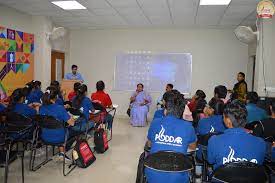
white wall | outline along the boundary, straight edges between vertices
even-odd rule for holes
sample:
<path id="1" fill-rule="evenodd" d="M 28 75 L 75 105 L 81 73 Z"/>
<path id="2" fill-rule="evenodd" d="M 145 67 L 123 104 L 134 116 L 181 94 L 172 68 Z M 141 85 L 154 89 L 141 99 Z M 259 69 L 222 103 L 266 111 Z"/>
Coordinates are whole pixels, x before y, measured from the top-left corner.
<path id="1" fill-rule="evenodd" d="M 95 91 L 95 83 L 99 80 L 104 80 L 107 86 L 106 90 L 109 92 L 114 103 L 119 104 L 120 107 L 118 111 L 118 115 L 124 115 L 128 106 L 130 93 L 128 92 L 120 92 L 112 91 L 114 78 L 115 57 L 120 52 L 132 50 L 148 50 L 156 52 L 178 52 L 191 53 L 193 57 L 192 89 L 194 94 L 196 89 L 204 89 L 210 99 L 213 94 L 213 89 L 215 85 L 222 84 L 232 88 L 235 81 L 236 73 L 240 71 L 246 72 L 248 60 L 248 46 L 241 43 L 236 39 L 232 30 L 198 29 L 188 29 L 184 30 L 73 30 L 70 34 L 71 39 L 70 48 L 70 64 L 75 64 L 79 65 L 79 69 L 85 78 L 91 91 Z M 154 92 L 153 96 L 155 100 L 160 95 Z M 153 104 L 153 109 L 156 107 Z"/>
<path id="2" fill-rule="evenodd" d="M 42 84 L 44 88 L 48 85 L 50 81 L 51 67 L 51 50 L 53 49 L 59 51 L 65 52 L 65 54 L 69 56 L 68 52 L 69 50 L 69 37 L 68 35 L 63 39 L 56 40 L 52 45 L 46 38 L 46 33 L 51 31 L 53 27 L 51 20 L 49 18 L 42 16 L 31 16 L 20 12 L 11 8 L 6 7 L 0 4 L 0 25 L 3 26 L 25 32 L 32 33 L 35 35 L 35 47 L 34 58 L 35 62 L 34 67 L 34 79 L 42 81 Z"/>
<path id="3" fill-rule="evenodd" d="M 260 41 L 257 48 L 256 72 L 256 80 L 255 85 L 256 83 L 257 92 L 262 96 L 268 95 L 269 96 L 275 97 L 275 76 L 274 72 L 275 64 L 274 58 L 275 60 L 275 45 L 274 47 L 275 39 L 275 18 L 271 19 L 262 20 L 260 27 Z M 271 90 L 267 91 L 267 94 L 264 89 L 266 84 L 266 88 L 271 88 Z M 262 50 L 262 45 L 264 46 L 263 48 Z M 263 73 L 264 69 L 266 71 Z M 263 38 L 262 40 L 262 36 L 263 34 Z"/>

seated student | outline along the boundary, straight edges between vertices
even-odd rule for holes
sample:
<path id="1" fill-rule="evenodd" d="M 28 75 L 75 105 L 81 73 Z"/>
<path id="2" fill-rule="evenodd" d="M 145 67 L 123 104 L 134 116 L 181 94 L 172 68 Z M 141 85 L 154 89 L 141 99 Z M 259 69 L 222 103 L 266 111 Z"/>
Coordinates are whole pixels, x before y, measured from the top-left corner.
<path id="1" fill-rule="evenodd" d="M 43 92 L 41 90 L 41 82 L 39 81 L 32 81 L 31 84 L 31 90 L 28 96 L 27 97 L 28 102 L 29 104 L 34 103 L 41 103 L 41 99 L 43 95 Z"/>
<path id="2" fill-rule="evenodd" d="M 48 87 L 47 91 L 45 93 L 42 98 L 42 104 L 44 104 L 40 107 L 39 114 L 42 115 L 52 116 L 53 117 L 61 122 L 68 123 L 69 126 L 74 126 L 75 122 L 75 121 L 72 116 L 70 116 L 66 110 L 63 105 L 59 105 L 55 103 L 58 97 L 58 90 L 55 89 L 57 88 L 52 87 Z M 50 129 L 46 130 L 42 130 L 42 134 L 41 136 L 43 140 L 53 143 L 63 143 L 65 139 L 65 130 L 63 129 Z M 62 146 L 60 147 L 59 148 L 59 152 L 60 150 L 59 157 L 60 159 L 64 157 L 64 147 Z M 69 129 L 69 137 L 73 132 L 73 131 Z M 71 159 L 66 156 L 65 155 L 66 160 L 70 160 Z"/>
<path id="3" fill-rule="evenodd" d="M 91 101 L 87 96 L 86 98 L 87 92 L 87 86 L 84 84 L 82 84 L 77 91 L 77 95 L 73 98 L 72 103 L 73 108 L 79 109 L 83 114 L 85 116 L 85 120 L 81 121 L 81 123 L 75 126 L 73 129 L 79 131 L 85 131 L 87 122 L 88 122 L 88 127 L 89 129 L 93 127 L 94 127 L 94 123 L 90 121 L 89 122 L 90 116 L 90 111 L 93 111 L 94 109 L 93 105 Z"/>
<path id="4" fill-rule="evenodd" d="M 130 115 L 130 122 L 132 126 L 136 126 L 140 127 L 145 126 L 147 118 L 147 114 L 149 111 L 149 107 L 151 103 L 151 96 L 143 90 L 144 88 L 143 84 L 139 83 L 136 90 L 132 95 L 130 99 L 130 106 L 131 110 Z"/>
<path id="5" fill-rule="evenodd" d="M 173 90 L 173 86 L 174 88 L 173 84 L 170 83 L 166 85 L 165 92 L 167 92 Z M 164 93 L 162 93 L 160 97 L 159 97 L 157 101 L 157 105 L 159 105 L 163 106 L 163 97 Z"/>
<path id="6" fill-rule="evenodd" d="M 73 91 L 71 91 L 68 95 L 69 102 L 70 100 L 72 103 L 73 98 L 77 95 L 77 91 L 81 85 L 81 83 L 77 82 L 75 84 L 74 82 L 74 87 Z"/>
<path id="7" fill-rule="evenodd" d="M 224 103 L 225 105 L 227 102 L 226 97 L 228 92 L 226 87 L 222 85 L 218 85 L 220 86 L 216 86 L 214 90 L 214 98 L 222 100 Z"/>
<path id="8" fill-rule="evenodd" d="M 41 105 L 29 104 L 24 103 L 26 99 L 26 97 L 24 94 L 24 90 L 21 88 L 18 89 L 14 90 L 10 98 L 10 102 L 8 106 L 8 110 L 23 115 L 27 117 L 31 117 L 37 114 L 39 109 L 39 106 Z"/>
<path id="9" fill-rule="evenodd" d="M 202 90 L 197 90 L 195 94 L 192 98 L 192 99 L 188 105 L 189 108 L 192 113 L 199 109 L 202 106 L 198 106 L 198 104 L 206 103 L 204 104 L 208 103 L 205 101 L 206 95 Z"/>
<path id="10" fill-rule="evenodd" d="M 157 119 L 153 120 L 150 126 L 147 137 L 149 146 L 151 146 L 151 150 L 150 153 L 155 153 L 159 151 L 172 151 L 180 153 L 187 154 L 188 147 L 193 150 L 196 148 L 196 138 L 195 131 L 191 123 L 181 119 L 185 108 L 185 102 L 180 93 L 174 90 L 165 93 L 163 98 L 164 100 L 165 113 L 165 117 L 161 119 Z M 168 183 L 188 182 L 188 173 L 169 173 L 157 171 L 151 169 L 145 168 L 145 172 L 148 183 Z M 169 139 L 179 139 L 178 141 L 170 142 Z"/>
<path id="11" fill-rule="evenodd" d="M 52 81 L 50 85 L 50 87 L 54 87 L 58 92 L 58 97 L 56 101 L 56 104 L 60 105 L 64 105 L 64 95 L 66 94 L 62 93 L 60 86 L 60 83 L 57 81 Z"/>
<path id="12" fill-rule="evenodd" d="M 210 133 L 219 132 L 224 132 L 224 131 L 226 128 L 223 121 L 223 114 L 224 106 L 225 106 L 224 102 L 218 99 L 217 99 L 214 98 L 209 101 L 209 106 L 205 107 L 204 111 L 205 111 L 209 117 L 205 118 L 199 120 L 197 129 L 198 135 L 205 135 Z"/>
<path id="13" fill-rule="evenodd" d="M 103 81 L 99 81 L 96 83 L 96 87 L 97 91 L 98 92 L 92 93 L 91 98 L 92 101 L 101 104 L 105 109 L 108 108 L 113 108 L 112 103 L 112 101 L 110 97 L 106 92 L 105 94 L 105 83 Z M 112 119 L 112 115 L 108 114 L 107 114 L 105 119 L 108 125 L 108 129 L 111 129 L 112 127 L 112 123 L 113 123 Z"/>
<path id="14" fill-rule="evenodd" d="M 245 131 L 244 127 L 246 123 L 247 111 L 244 105 L 238 100 L 234 100 L 225 107 L 224 114 L 224 121 L 225 125 L 228 129 L 224 131 L 224 134 L 216 136 L 211 137 L 208 143 L 208 147 L 207 151 L 208 157 L 208 162 L 214 165 L 214 169 L 215 169 L 222 165 L 235 161 L 248 161 L 262 165 L 266 152 L 266 144 L 263 139 L 253 136 Z"/>
<path id="15" fill-rule="evenodd" d="M 248 114 L 247 118 L 247 122 L 250 123 L 255 121 L 259 121 L 267 118 L 268 117 L 266 112 L 265 110 L 260 108 L 256 105 L 259 99 L 258 94 L 255 92 L 248 92 L 246 96 L 246 103 L 247 103 L 246 107 Z"/>

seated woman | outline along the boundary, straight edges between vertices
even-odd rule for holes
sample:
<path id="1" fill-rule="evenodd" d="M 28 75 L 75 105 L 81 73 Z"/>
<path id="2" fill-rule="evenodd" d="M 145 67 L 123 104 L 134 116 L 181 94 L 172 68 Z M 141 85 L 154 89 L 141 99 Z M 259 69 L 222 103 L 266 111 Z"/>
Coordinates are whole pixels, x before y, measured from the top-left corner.
<path id="1" fill-rule="evenodd" d="M 130 106 L 131 110 L 130 115 L 130 122 L 132 126 L 137 126 L 142 127 L 146 125 L 147 115 L 147 114 L 149 111 L 149 107 L 151 103 L 151 99 L 150 95 L 146 93 L 143 89 L 145 87 L 141 83 L 137 85 L 137 89 L 136 90 L 132 95 L 130 99 Z"/>
<path id="2" fill-rule="evenodd" d="M 223 101 L 218 99 L 217 99 L 214 98 L 209 101 L 209 106 L 204 109 L 204 111 L 208 117 L 206 118 L 201 119 L 198 123 L 197 131 L 199 135 L 205 135 L 209 133 L 220 132 L 224 132 L 226 128 L 223 121 L 223 111 L 225 106 Z"/>
<path id="3" fill-rule="evenodd" d="M 41 82 L 39 81 L 33 81 L 31 82 L 32 88 L 28 96 L 27 97 L 28 102 L 29 104 L 34 103 L 41 103 L 41 99 L 43 95 L 43 92 L 41 90 Z"/>
<path id="4" fill-rule="evenodd" d="M 200 119 L 205 118 L 203 111 L 207 103 L 205 99 L 206 98 L 206 94 L 201 90 L 197 90 L 194 96 L 193 96 L 191 101 L 188 105 L 189 108 L 192 113 L 193 122 L 194 127 L 197 127 L 197 124 Z"/>
<path id="5" fill-rule="evenodd" d="M 188 149 L 195 150 L 196 148 L 196 136 L 195 131 L 191 123 L 181 119 L 185 108 L 185 102 L 180 93 L 174 90 L 175 91 L 165 92 L 163 100 L 164 98 L 165 117 L 161 119 L 157 119 L 153 120 L 149 129 L 147 138 L 148 138 L 147 144 L 152 147 L 150 153 L 155 153 L 159 151 L 171 151 L 186 154 Z M 157 171 L 151 169 L 145 168 L 145 172 L 148 183 L 168 183 L 189 182 L 188 173 L 169 173 Z M 179 139 L 172 142 L 168 139 Z"/>
<path id="6" fill-rule="evenodd" d="M 70 116 L 66 110 L 63 105 L 59 105 L 55 103 L 58 97 L 58 91 L 53 87 L 47 87 L 49 88 L 45 93 L 42 98 L 42 104 L 44 104 L 40 107 L 39 114 L 42 115 L 51 116 L 60 121 L 66 123 L 70 126 L 74 126 L 75 121 L 72 116 Z M 43 140 L 53 143 L 64 143 L 65 137 L 65 130 L 63 129 L 49 129 L 45 130 L 42 130 L 42 134 L 41 136 Z M 64 157 L 64 147 L 60 145 L 59 149 L 60 153 L 59 152 L 59 157 L 62 158 Z M 70 130 L 69 129 L 69 137 L 73 132 L 74 131 Z M 66 160 L 70 160 L 71 159 L 65 156 Z"/>
<path id="7" fill-rule="evenodd" d="M 64 96 L 65 94 L 61 91 L 60 84 L 58 81 L 52 81 L 50 85 L 50 87 L 54 87 L 57 91 L 58 93 L 58 97 L 56 101 L 56 104 L 60 105 L 64 105 Z"/>
<path id="8" fill-rule="evenodd" d="M 246 107 L 248 114 L 247 118 L 247 122 L 250 123 L 256 121 L 260 121 L 265 119 L 268 118 L 267 112 L 263 109 L 257 106 L 257 101 L 258 103 L 259 98 L 258 94 L 255 92 L 248 92 L 246 96 L 246 103 L 247 103 Z"/>
<path id="9" fill-rule="evenodd" d="M 266 144 L 264 140 L 247 133 L 243 127 L 245 126 L 246 122 L 247 115 L 247 111 L 244 105 L 238 100 L 234 100 L 225 107 L 224 114 L 224 121 L 225 125 L 228 129 L 224 131 L 224 134 L 216 136 L 211 137 L 208 143 L 208 147 L 207 151 L 208 157 L 208 162 L 214 165 L 214 170 L 222 165 L 235 161 L 249 161 L 258 164 L 262 164 L 264 160 L 266 152 Z"/>
<path id="10" fill-rule="evenodd" d="M 77 95 L 77 92 L 79 88 L 81 85 L 81 83 L 77 82 L 75 84 L 74 82 L 74 87 L 73 91 L 71 91 L 68 95 L 69 102 L 70 100 L 72 103 L 73 98 Z"/>
<path id="11" fill-rule="evenodd" d="M 31 117 L 37 114 L 39 109 L 39 106 L 41 105 L 32 104 L 28 104 L 24 103 L 26 99 L 26 97 L 24 94 L 24 90 L 21 88 L 14 90 L 10 98 L 10 102 L 8 106 L 8 110 L 23 115 L 27 117 Z"/>
<path id="12" fill-rule="evenodd" d="M 85 118 L 85 119 L 81 121 L 82 122 L 78 124 L 72 129 L 79 131 L 85 131 L 87 123 L 88 123 L 88 129 L 94 127 L 94 123 L 91 121 L 89 121 L 90 117 L 90 112 L 88 111 L 93 111 L 94 109 L 93 105 L 91 101 L 87 96 L 86 98 L 87 92 L 87 87 L 84 83 L 83 85 L 81 85 L 77 91 L 77 95 L 73 98 L 72 103 L 73 108 L 79 109 L 83 114 Z"/>
<path id="13" fill-rule="evenodd" d="M 93 93 L 92 92 L 91 99 L 93 102 L 97 102 L 102 105 L 105 109 L 108 108 L 113 108 L 112 103 L 112 101 L 110 97 L 107 93 L 104 92 L 105 88 L 105 83 L 102 81 L 98 81 L 96 84 L 96 86 L 97 92 Z M 113 118 L 112 120 L 112 115 L 108 114 L 107 113 L 105 120 L 108 125 L 108 129 L 110 129 L 112 128 Z"/>

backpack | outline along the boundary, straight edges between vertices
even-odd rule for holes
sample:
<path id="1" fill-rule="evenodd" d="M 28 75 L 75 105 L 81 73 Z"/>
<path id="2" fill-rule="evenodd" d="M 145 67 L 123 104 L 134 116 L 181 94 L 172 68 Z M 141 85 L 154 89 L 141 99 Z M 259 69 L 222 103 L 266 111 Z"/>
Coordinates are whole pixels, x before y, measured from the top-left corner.
<path id="1" fill-rule="evenodd" d="M 100 128 L 96 130 L 94 134 L 94 138 L 95 150 L 97 153 L 103 153 L 108 150 L 109 146 L 108 148 L 108 143 L 107 134 L 103 128 Z"/>
<path id="2" fill-rule="evenodd" d="M 144 165 L 145 157 L 146 155 L 144 151 L 140 156 L 139 159 L 138 167 L 137 170 L 136 183 L 146 183 L 146 179 L 144 171 Z"/>
<path id="3" fill-rule="evenodd" d="M 72 158 L 74 162 L 78 167 L 82 168 L 86 168 L 90 166 L 96 159 L 96 158 L 93 153 L 87 141 L 85 140 L 78 140 L 73 150 L 72 154 Z"/>

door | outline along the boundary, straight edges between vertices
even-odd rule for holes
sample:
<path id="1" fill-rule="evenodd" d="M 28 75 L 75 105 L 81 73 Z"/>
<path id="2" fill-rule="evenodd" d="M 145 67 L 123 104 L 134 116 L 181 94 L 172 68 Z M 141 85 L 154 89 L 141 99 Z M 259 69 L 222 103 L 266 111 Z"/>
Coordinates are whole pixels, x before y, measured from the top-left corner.
<path id="1" fill-rule="evenodd" d="M 61 52 L 53 51 L 52 50 L 51 57 L 51 80 L 54 81 L 52 80 L 56 80 L 60 82 L 61 82 L 64 77 L 64 73 L 65 59 L 65 54 Z"/>

